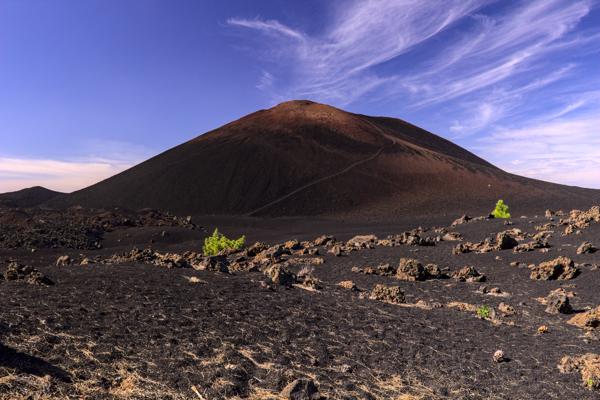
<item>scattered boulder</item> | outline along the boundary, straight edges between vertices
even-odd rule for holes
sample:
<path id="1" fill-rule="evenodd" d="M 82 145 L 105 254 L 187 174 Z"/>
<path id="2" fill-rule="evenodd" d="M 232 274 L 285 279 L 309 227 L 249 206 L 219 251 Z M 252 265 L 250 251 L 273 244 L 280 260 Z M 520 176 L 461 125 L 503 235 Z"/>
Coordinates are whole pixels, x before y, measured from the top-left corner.
<path id="1" fill-rule="evenodd" d="M 493 354 L 493 358 L 492 356 L 494 362 L 499 363 L 506 361 L 508 361 L 507 360 L 503 351 L 502 350 L 498 350 Z"/>
<path id="2" fill-rule="evenodd" d="M 532 236 L 533 240 L 538 240 L 549 239 L 553 237 L 553 234 L 554 232 L 555 231 L 542 229 L 542 230 L 538 232 Z"/>
<path id="3" fill-rule="evenodd" d="M 576 326 L 586 330 L 593 330 L 600 327 L 600 306 L 596 306 L 598 307 L 582 313 L 578 313 L 569 320 L 568 323 Z"/>
<path id="4" fill-rule="evenodd" d="M 471 252 L 471 249 L 473 244 L 469 242 L 465 243 L 461 243 L 454 247 L 452 253 L 456 255 L 462 254 Z"/>
<path id="5" fill-rule="evenodd" d="M 486 285 L 483 285 L 478 288 L 477 292 L 481 293 L 482 294 L 494 296 L 499 297 L 508 297 L 511 295 L 510 294 L 501 290 L 500 288 L 496 287 L 490 287 Z"/>
<path id="6" fill-rule="evenodd" d="M 229 263 L 226 256 L 221 255 L 217 255 L 215 256 L 201 257 L 198 262 L 192 263 L 192 267 L 197 270 L 204 270 L 216 272 L 220 272 L 229 273 Z"/>
<path id="7" fill-rule="evenodd" d="M 295 258 L 290 258 L 286 261 L 291 265 L 320 265 L 324 263 L 324 259 L 321 257 L 307 257 L 299 258 L 301 257 L 297 257 Z"/>
<path id="8" fill-rule="evenodd" d="M 396 235 L 391 235 L 386 239 L 390 242 L 390 246 L 398 246 L 402 245 L 417 246 L 435 246 L 438 239 L 433 237 L 422 237 L 423 230 L 419 228 Z"/>
<path id="9" fill-rule="evenodd" d="M 194 265 L 199 263 L 198 260 L 203 258 L 192 252 L 188 252 L 183 255 L 172 253 L 160 253 L 150 249 L 139 250 L 138 248 L 133 248 L 130 252 L 126 253 L 116 254 L 102 261 L 106 264 L 131 263 L 145 263 L 168 268 L 185 268 L 193 266 L 197 269 Z M 224 256 L 216 256 L 219 257 L 226 257 Z"/>
<path id="10" fill-rule="evenodd" d="M 298 240 L 294 239 L 295 240 L 291 240 L 284 243 L 283 246 L 284 249 L 293 250 L 298 250 L 303 248 L 303 247 Z"/>
<path id="11" fill-rule="evenodd" d="M 470 221 L 472 218 L 467 215 L 464 215 L 452 222 L 451 226 L 453 227 L 459 225 L 461 225 Z"/>
<path id="12" fill-rule="evenodd" d="M 423 281 L 427 279 L 428 275 L 425 269 L 420 262 L 414 259 L 405 258 L 401 258 L 399 265 L 396 271 L 396 278 L 400 280 L 409 281 Z"/>
<path id="13" fill-rule="evenodd" d="M 579 372 L 584 386 L 591 390 L 596 390 L 600 389 L 600 355 L 598 354 L 588 353 L 578 357 L 564 356 L 560 361 L 558 367 L 559 371 L 564 374 L 567 373 Z"/>
<path id="14" fill-rule="evenodd" d="M 332 236 L 328 236 L 324 235 L 315 239 L 313 243 L 314 243 L 315 246 L 325 246 L 331 243 L 335 242 L 335 238 Z"/>
<path id="15" fill-rule="evenodd" d="M 356 285 L 353 281 L 347 280 L 346 281 L 342 281 L 337 284 L 339 286 L 345 289 L 353 291 L 358 291 L 358 289 Z"/>
<path id="16" fill-rule="evenodd" d="M 29 284 L 36 285 L 40 285 L 47 286 L 52 285 L 55 283 L 47 277 L 36 269 L 32 267 L 27 265 L 23 265 L 16 262 L 11 262 L 8 266 L 3 275 L 5 280 L 10 281 L 15 281 L 20 280 L 24 281 Z"/>
<path id="17" fill-rule="evenodd" d="M 465 266 L 452 274 L 452 278 L 462 282 L 485 282 L 485 276 L 479 273 L 474 267 L 470 266 Z"/>
<path id="18" fill-rule="evenodd" d="M 381 264 L 378 266 L 376 268 L 372 273 L 377 275 L 384 276 L 392 276 L 396 274 L 397 273 L 397 269 L 386 263 L 387 264 Z"/>
<path id="19" fill-rule="evenodd" d="M 498 310 L 505 316 L 511 316 L 516 314 L 516 312 L 515 308 L 508 304 L 501 302 L 498 306 Z"/>
<path id="20" fill-rule="evenodd" d="M 387 302 L 396 304 L 405 303 L 405 296 L 400 287 L 398 286 L 389 286 L 381 284 L 377 284 L 371 292 L 370 297 L 372 299 Z"/>
<path id="21" fill-rule="evenodd" d="M 261 253 L 262 252 L 268 249 L 268 245 L 264 243 L 260 242 L 255 242 L 254 244 L 248 247 L 242 252 L 244 256 L 250 257 L 254 257 Z"/>
<path id="22" fill-rule="evenodd" d="M 71 260 L 70 256 L 66 255 L 64 255 L 57 258 L 55 265 L 58 266 L 66 266 L 70 264 L 71 264 Z"/>
<path id="23" fill-rule="evenodd" d="M 328 252 L 332 254 L 337 257 L 342 256 L 343 254 L 341 246 L 338 243 L 330 248 Z"/>
<path id="24" fill-rule="evenodd" d="M 267 262 L 276 263 L 282 261 L 283 257 L 291 254 L 291 250 L 279 244 L 277 244 L 266 249 L 261 252 L 254 257 L 254 260 L 260 263 L 269 263 Z"/>
<path id="25" fill-rule="evenodd" d="M 552 314 L 569 314 L 573 311 L 569 301 L 569 297 L 565 289 L 559 288 L 550 292 L 544 301 L 547 306 L 545 312 Z"/>
<path id="26" fill-rule="evenodd" d="M 595 206 L 586 211 L 576 210 L 572 210 L 570 213 L 569 218 L 560 220 L 560 225 L 566 225 L 566 227 L 563 234 L 566 235 L 576 234 L 581 232 L 581 230 L 587 228 L 591 222 L 600 222 L 600 206 Z"/>
<path id="27" fill-rule="evenodd" d="M 425 271 L 427 275 L 427 278 L 432 279 L 439 279 L 445 277 L 444 273 L 442 271 L 437 264 L 427 264 L 425 267 Z"/>
<path id="28" fill-rule="evenodd" d="M 322 283 L 314 274 L 314 268 L 310 267 L 305 267 L 297 273 L 297 277 L 301 284 L 306 287 L 311 289 L 318 290 L 322 289 Z"/>
<path id="29" fill-rule="evenodd" d="M 463 240 L 463 236 L 460 233 L 456 232 L 448 232 L 441 236 L 441 240 L 444 241 L 459 241 Z"/>
<path id="30" fill-rule="evenodd" d="M 476 243 L 468 242 L 459 244 L 453 248 L 453 254 L 458 255 L 458 254 L 474 252 L 477 253 L 485 253 L 502 250 L 512 249 L 518 246 L 517 240 L 511 235 L 516 233 L 514 232 L 520 233 L 520 230 L 509 230 L 497 234 L 495 238 L 485 238 L 482 242 Z"/>
<path id="31" fill-rule="evenodd" d="M 376 267 L 372 267 L 368 266 L 362 268 L 358 267 L 353 267 L 352 272 L 362 273 L 366 275 L 392 276 L 396 274 L 397 268 L 395 268 L 386 263 L 387 264 L 381 264 Z"/>
<path id="32" fill-rule="evenodd" d="M 350 239 L 346 244 L 347 247 L 351 247 L 360 249 L 365 248 L 374 248 L 378 239 L 376 235 L 357 235 Z"/>
<path id="33" fill-rule="evenodd" d="M 198 284 L 203 283 L 201 284 L 206 284 L 207 282 L 195 276 L 187 277 L 189 276 L 184 276 L 185 279 L 190 283 L 194 284 Z"/>
<path id="34" fill-rule="evenodd" d="M 290 383 L 281 391 L 280 395 L 283 399 L 290 400 L 316 400 L 320 399 L 319 391 L 317 387 L 312 380 L 308 379 L 297 379 Z"/>
<path id="35" fill-rule="evenodd" d="M 264 274 L 269 277 L 274 284 L 280 285 L 284 286 L 289 287 L 296 283 L 297 279 L 295 274 L 286 269 L 284 265 L 280 264 L 274 264 L 264 270 Z"/>
<path id="36" fill-rule="evenodd" d="M 550 246 L 546 238 L 536 237 L 533 241 L 527 243 L 523 243 L 518 245 L 513 248 L 514 253 L 520 253 L 533 251 L 537 249 L 546 249 L 550 247 Z"/>
<path id="37" fill-rule="evenodd" d="M 501 232 L 497 234 L 496 239 L 496 249 L 501 250 L 507 250 L 515 248 L 518 244 L 517 240 L 510 235 L 506 232 Z"/>
<path id="38" fill-rule="evenodd" d="M 534 266 L 531 270 L 530 278 L 533 280 L 567 280 L 575 278 L 579 273 L 579 269 L 575 267 L 573 260 L 566 257 L 559 257 L 553 260 L 541 263 L 537 266 Z"/>
<path id="39" fill-rule="evenodd" d="M 595 253 L 598 249 L 591 243 L 589 242 L 584 242 L 578 247 L 576 251 L 578 255 L 585 254 Z"/>

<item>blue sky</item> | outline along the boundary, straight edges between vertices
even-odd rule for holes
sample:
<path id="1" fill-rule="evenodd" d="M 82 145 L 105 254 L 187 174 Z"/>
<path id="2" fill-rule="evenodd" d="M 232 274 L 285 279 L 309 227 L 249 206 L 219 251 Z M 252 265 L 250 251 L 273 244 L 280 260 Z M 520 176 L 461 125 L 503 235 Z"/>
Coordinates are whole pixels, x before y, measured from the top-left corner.
<path id="1" fill-rule="evenodd" d="M 290 99 L 306 98 L 362 113 L 402 118 L 456 142 L 510 172 L 556 182 L 600 188 L 600 3 L 590 0 L 539 0 L 517 1 L 445 0 L 244 1 L 148 0 L 3 0 L 0 4 L 0 192 L 38 184 L 65 191 L 78 189 L 122 170 L 146 158 L 250 112 Z"/>

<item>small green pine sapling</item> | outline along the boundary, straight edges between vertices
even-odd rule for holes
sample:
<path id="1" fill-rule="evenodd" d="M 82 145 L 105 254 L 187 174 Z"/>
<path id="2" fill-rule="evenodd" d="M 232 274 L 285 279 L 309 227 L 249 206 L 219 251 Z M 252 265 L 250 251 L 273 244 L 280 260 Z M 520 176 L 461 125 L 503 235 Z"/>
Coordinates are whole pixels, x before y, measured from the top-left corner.
<path id="1" fill-rule="evenodd" d="M 245 236 L 241 236 L 240 238 L 236 239 L 230 239 L 219 233 L 218 229 L 216 228 L 211 236 L 207 237 L 204 241 L 203 252 L 205 256 L 213 256 L 218 254 L 224 250 L 237 250 L 241 249 L 244 245 L 245 241 Z"/>
<path id="2" fill-rule="evenodd" d="M 511 218 L 511 214 L 509 213 L 509 209 L 508 205 L 505 204 L 503 200 L 498 200 L 498 201 L 495 208 L 492 212 L 491 215 L 495 218 L 499 218 L 506 219 Z"/>
<path id="3" fill-rule="evenodd" d="M 490 311 L 491 313 L 489 306 L 485 305 L 481 306 L 477 309 L 477 316 L 480 318 L 484 319 L 488 319 L 490 316 Z"/>
<path id="4" fill-rule="evenodd" d="M 594 388 L 594 380 L 592 378 L 588 378 L 587 383 L 588 388 Z"/>

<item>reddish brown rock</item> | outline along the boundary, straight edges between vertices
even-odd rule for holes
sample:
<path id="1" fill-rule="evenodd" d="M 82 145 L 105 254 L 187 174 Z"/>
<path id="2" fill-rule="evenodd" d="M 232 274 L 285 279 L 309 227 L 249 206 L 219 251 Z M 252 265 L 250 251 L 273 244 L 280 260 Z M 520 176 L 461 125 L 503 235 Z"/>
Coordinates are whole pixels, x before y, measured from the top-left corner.
<path id="1" fill-rule="evenodd" d="M 387 302 L 398 304 L 405 302 L 405 296 L 400 287 L 398 286 L 389 286 L 378 284 L 373 288 L 369 297 L 372 299 Z"/>
<path id="2" fill-rule="evenodd" d="M 575 278 L 580 271 L 574 266 L 574 262 L 570 259 L 566 257 L 559 257 L 553 260 L 541 263 L 537 266 L 534 266 L 531 271 L 530 278 L 534 280 L 567 280 Z"/>

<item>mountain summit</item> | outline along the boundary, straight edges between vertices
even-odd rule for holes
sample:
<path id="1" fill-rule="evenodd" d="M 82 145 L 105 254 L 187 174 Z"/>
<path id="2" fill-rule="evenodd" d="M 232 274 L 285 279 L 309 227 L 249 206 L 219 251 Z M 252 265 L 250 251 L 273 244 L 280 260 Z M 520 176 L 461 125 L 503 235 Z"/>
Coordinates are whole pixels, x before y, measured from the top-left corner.
<path id="1" fill-rule="evenodd" d="M 424 214 L 488 208 L 499 198 L 522 207 L 546 207 L 589 202 L 592 197 L 598 198 L 597 191 L 562 186 L 520 177 L 505 172 L 451 142 L 399 119 L 354 114 L 326 105 L 304 100 L 282 103 L 270 109 L 258 111 L 200 136 L 152 158 L 126 171 L 87 188 L 54 200 L 54 205 L 79 205 L 93 207 L 120 207 L 132 209 L 151 207 L 179 213 L 202 215 L 290 216 L 349 216 L 373 218 L 389 218 L 409 213 Z"/>

